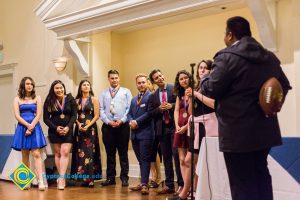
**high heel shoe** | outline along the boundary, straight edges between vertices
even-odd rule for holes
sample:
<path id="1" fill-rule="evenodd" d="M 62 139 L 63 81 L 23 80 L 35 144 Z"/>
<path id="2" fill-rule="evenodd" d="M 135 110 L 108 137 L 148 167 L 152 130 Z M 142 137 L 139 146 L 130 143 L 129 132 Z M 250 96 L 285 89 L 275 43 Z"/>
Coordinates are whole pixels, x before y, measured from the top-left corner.
<path id="1" fill-rule="evenodd" d="M 94 182 L 92 181 L 88 182 L 84 182 L 81 184 L 81 188 L 82 187 L 94 188 Z"/>
<path id="2" fill-rule="evenodd" d="M 44 184 L 43 180 L 39 180 L 38 184 L 38 188 L 40 191 L 44 191 L 46 188 L 45 184 Z"/>
<path id="3" fill-rule="evenodd" d="M 64 190 L 65 186 L 63 182 L 61 181 L 64 179 L 58 178 L 57 181 L 57 189 L 60 190 Z"/>

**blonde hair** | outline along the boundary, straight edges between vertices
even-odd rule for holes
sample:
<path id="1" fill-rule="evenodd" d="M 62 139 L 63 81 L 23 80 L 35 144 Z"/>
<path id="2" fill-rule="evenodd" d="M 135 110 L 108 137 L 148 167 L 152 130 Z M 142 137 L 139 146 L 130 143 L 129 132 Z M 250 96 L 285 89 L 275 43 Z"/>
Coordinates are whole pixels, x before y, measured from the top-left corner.
<path id="1" fill-rule="evenodd" d="M 136 80 L 141 77 L 145 77 L 147 80 L 147 75 L 143 74 L 144 73 L 140 73 L 136 75 Z"/>

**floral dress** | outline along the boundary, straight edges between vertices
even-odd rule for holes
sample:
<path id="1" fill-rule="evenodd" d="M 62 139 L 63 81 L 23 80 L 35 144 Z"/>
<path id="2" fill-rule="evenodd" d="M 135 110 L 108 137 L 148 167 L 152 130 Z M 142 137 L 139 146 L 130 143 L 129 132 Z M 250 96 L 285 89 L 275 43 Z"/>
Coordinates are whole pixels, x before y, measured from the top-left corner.
<path id="1" fill-rule="evenodd" d="M 86 132 L 82 132 L 78 130 L 78 126 L 76 124 L 75 135 L 75 140 L 73 145 L 72 166 L 72 174 L 77 174 L 76 178 L 80 180 L 81 179 L 86 182 L 90 182 L 96 179 L 102 179 L 102 171 L 100 150 L 97 125 L 95 122 L 92 126 L 90 126 Z M 83 124 L 82 127 L 90 123 L 94 117 L 94 109 L 91 96 L 89 97 L 85 104 L 86 105 L 82 105 L 82 101 L 80 98 L 77 102 L 78 106 L 78 121 Z"/>

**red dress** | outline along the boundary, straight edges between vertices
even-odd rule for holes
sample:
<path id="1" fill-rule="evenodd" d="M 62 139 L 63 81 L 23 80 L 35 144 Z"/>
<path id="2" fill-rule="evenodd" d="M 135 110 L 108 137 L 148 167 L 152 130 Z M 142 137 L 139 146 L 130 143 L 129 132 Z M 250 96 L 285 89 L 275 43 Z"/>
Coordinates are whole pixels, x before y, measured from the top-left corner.
<path id="1" fill-rule="evenodd" d="M 187 134 L 187 130 L 185 133 L 181 134 L 179 134 L 175 133 L 174 136 L 173 144 L 173 148 L 188 148 L 189 146 L 189 140 Z M 189 116 L 187 109 L 188 109 L 188 104 L 181 100 L 179 105 L 179 109 L 178 124 L 181 127 L 187 124 Z M 186 107 L 185 105 L 186 103 Z"/>

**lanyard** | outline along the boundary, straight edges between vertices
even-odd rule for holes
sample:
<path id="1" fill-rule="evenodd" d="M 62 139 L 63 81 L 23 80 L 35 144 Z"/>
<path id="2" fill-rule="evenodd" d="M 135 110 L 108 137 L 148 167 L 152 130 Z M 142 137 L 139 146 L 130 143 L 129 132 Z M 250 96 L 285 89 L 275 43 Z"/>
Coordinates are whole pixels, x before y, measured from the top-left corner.
<path id="1" fill-rule="evenodd" d="M 84 106 L 83 104 L 82 106 L 83 100 L 82 102 L 82 98 L 80 98 L 80 103 L 82 112 L 84 112 L 85 107 L 88 105 L 90 98 L 90 96 L 89 96 L 86 101 Z"/>
<path id="2" fill-rule="evenodd" d="M 64 95 L 62 102 L 62 103 L 61 105 L 58 99 L 56 99 L 56 103 L 57 103 L 59 110 L 60 108 L 61 113 L 63 113 L 65 105 L 66 98 L 65 97 Z"/>

